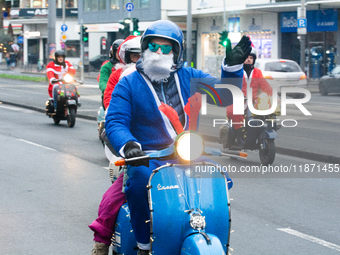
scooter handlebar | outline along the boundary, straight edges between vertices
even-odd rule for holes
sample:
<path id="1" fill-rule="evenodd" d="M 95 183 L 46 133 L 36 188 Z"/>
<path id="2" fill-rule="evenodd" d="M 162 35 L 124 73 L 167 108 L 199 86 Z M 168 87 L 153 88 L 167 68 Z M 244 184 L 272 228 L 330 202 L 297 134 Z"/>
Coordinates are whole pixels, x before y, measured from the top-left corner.
<path id="1" fill-rule="evenodd" d="M 122 166 L 126 165 L 125 159 L 122 159 L 114 162 L 115 166 Z"/>
<path id="2" fill-rule="evenodd" d="M 63 81 L 63 79 L 55 79 L 51 81 L 51 84 L 53 84 Z"/>
<path id="3" fill-rule="evenodd" d="M 144 155 L 146 156 L 134 157 L 135 158 L 122 159 L 114 162 L 115 166 L 123 166 L 129 164 L 129 162 L 131 162 L 143 159 L 151 159 L 150 155 Z"/>

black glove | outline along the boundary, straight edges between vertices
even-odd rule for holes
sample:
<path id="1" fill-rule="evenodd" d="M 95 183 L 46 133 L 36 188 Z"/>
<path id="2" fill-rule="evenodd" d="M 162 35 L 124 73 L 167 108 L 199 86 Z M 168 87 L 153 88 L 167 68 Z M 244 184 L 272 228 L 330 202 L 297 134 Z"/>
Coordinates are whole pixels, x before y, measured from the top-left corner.
<path id="1" fill-rule="evenodd" d="M 243 63 L 247 58 L 251 51 L 251 42 L 248 36 L 243 36 L 239 43 L 234 47 L 234 49 L 231 48 L 231 43 L 229 37 L 227 42 L 226 51 L 225 64 L 229 66 L 235 66 L 233 65 L 243 64 Z"/>
<path id="2" fill-rule="evenodd" d="M 55 84 L 59 82 L 59 80 L 58 80 L 54 78 L 54 79 L 51 80 L 51 84 Z"/>
<path id="3" fill-rule="evenodd" d="M 127 142 L 124 148 L 124 150 L 125 158 L 130 159 L 128 158 L 132 158 L 139 157 L 147 155 L 141 150 L 140 149 L 139 145 L 132 141 L 128 141 L 130 142 Z M 140 160 L 130 161 L 128 164 L 132 166 L 139 166 L 143 165 L 148 167 L 149 165 L 149 159 L 138 159 Z"/>

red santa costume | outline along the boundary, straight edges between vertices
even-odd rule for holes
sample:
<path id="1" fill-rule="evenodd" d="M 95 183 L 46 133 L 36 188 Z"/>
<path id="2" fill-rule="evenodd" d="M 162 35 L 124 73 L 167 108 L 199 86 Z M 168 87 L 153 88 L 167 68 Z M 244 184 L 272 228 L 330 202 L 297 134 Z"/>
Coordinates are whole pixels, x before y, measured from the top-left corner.
<path id="1" fill-rule="evenodd" d="M 50 83 L 49 82 L 48 92 L 51 98 L 52 96 L 53 86 L 58 84 L 53 84 L 50 82 L 54 79 L 62 79 L 66 73 L 68 73 L 73 76 L 74 74 L 75 76 L 76 71 L 72 65 L 67 61 L 63 61 L 65 62 L 65 66 L 56 64 L 56 63 L 52 61 L 46 66 L 47 77 Z"/>

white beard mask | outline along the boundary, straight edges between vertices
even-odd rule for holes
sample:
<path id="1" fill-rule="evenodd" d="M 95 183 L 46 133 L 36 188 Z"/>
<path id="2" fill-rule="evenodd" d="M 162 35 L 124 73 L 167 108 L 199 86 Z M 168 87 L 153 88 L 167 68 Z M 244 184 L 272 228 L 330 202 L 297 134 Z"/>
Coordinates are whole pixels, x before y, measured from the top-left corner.
<path id="1" fill-rule="evenodd" d="M 148 48 L 143 52 L 142 61 L 142 66 L 144 70 L 144 73 L 148 76 L 152 83 L 153 82 L 166 82 L 168 77 L 169 77 L 171 72 L 173 69 L 172 68 L 174 64 L 173 59 L 173 53 L 167 54 L 162 54 L 164 53 L 159 54 L 151 52 Z"/>

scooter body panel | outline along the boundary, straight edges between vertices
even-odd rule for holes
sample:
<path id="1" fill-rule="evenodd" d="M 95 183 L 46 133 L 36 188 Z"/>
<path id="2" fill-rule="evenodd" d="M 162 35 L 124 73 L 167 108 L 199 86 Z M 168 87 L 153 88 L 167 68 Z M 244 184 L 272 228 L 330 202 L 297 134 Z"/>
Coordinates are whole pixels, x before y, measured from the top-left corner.
<path id="1" fill-rule="evenodd" d="M 115 226 L 115 239 L 113 249 L 116 253 L 120 254 L 135 255 L 137 254 L 137 250 L 133 249 L 138 246 L 135 240 L 130 221 L 130 212 L 127 203 L 125 203 L 120 209 L 117 218 Z"/>
<path id="2" fill-rule="evenodd" d="M 277 132 L 274 130 L 270 129 L 266 129 L 265 131 L 264 129 L 259 138 L 260 142 L 261 140 L 270 139 L 274 139 L 278 137 Z"/>
<path id="3" fill-rule="evenodd" d="M 227 183 L 224 173 L 216 172 L 211 174 L 205 172 L 202 163 L 191 165 L 183 165 L 163 166 L 151 175 L 149 183 L 149 202 L 152 209 L 151 213 L 152 251 L 156 254 L 164 254 L 180 255 L 181 248 L 184 241 L 188 236 L 200 231 L 192 228 L 190 224 L 191 216 L 189 210 L 193 210 L 200 213 L 205 219 L 206 224 L 205 229 L 201 231 L 216 235 L 220 240 L 226 252 L 229 240 L 230 222 L 229 223 L 230 216 Z M 214 166 L 212 163 L 207 165 Z"/>
<path id="4" fill-rule="evenodd" d="M 210 234 L 206 234 L 209 238 L 209 243 L 207 240 L 202 234 L 198 233 L 196 233 L 196 234 L 188 236 L 184 241 L 181 251 L 180 255 L 224 255 L 226 254 L 219 239 L 214 235 Z"/>
<path id="5" fill-rule="evenodd" d="M 244 149 L 257 149 L 256 145 L 256 141 L 264 130 L 264 128 L 260 126 L 264 123 L 261 123 L 260 121 L 252 119 L 252 121 L 250 122 L 252 126 L 247 125 L 246 128 L 246 136 Z"/>

